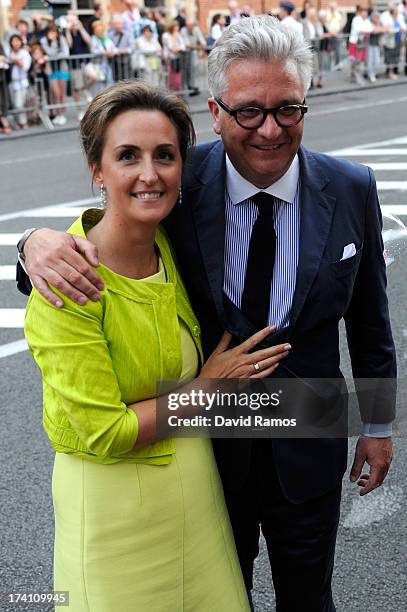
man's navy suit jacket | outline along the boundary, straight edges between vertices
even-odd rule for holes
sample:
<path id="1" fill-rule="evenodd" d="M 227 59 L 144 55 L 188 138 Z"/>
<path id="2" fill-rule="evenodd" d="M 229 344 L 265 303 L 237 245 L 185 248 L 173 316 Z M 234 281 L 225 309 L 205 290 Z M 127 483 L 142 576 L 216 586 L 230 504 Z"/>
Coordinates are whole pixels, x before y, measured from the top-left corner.
<path id="1" fill-rule="evenodd" d="M 386 277 L 381 230 L 381 216 L 374 176 L 370 168 L 299 148 L 301 190 L 300 243 L 298 269 L 289 327 L 270 336 L 269 344 L 290 341 L 292 350 L 284 362 L 286 370 L 301 378 L 341 378 L 338 324 L 344 317 L 354 378 L 375 378 L 396 379 L 396 362 L 386 295 Z M 195 312 L 201 324 L 204 351 L 207 357 L 215 347 L 225 328 L 241 341 L 256 331 L 239 311 L 223 295 L 225 218 L 225 150 L 220 140 L 195 147 L 185 167 L 181 200 L 164 223 L 168 233 Z M 288 499 L 296 503 L 320 495 L 338 485 L 346 468 L 347 444 L 346 439 L 272 439 L 273 453 L 282 489 Z M 252 441 L 237 440 L 213 440 L 220 473 L 226 489 L 238 488 L 248 474 Z M 395 393 L 392 385 L 389 391 L 380 390 L 369 404 L 360 406 L 362 421 L 374 423 L 387 423 L 394 419 Z M 341 261 L 344 246 L 353 243 L 356 248 L 355 256 Z"/>

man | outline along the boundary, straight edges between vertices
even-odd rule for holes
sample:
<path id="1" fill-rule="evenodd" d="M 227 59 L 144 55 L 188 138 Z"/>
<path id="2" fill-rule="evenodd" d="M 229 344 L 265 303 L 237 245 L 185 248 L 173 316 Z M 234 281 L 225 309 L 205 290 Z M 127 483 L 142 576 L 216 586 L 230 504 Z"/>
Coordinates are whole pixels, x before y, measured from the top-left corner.
<path id="1" fill-rule="evenodd" d="M 198 25 L 194 19 L 188 18 L 187 17 L 185 26 L 181 29 L 180 33 L 185 45 L 187 52 L 185 56 L 185 74 L 187 86 L 190 91 L 190 96 L 198 95 L 200 92 L 197 86 L 197 82 L 199 74 L 200 55 L 206 50 L 206 41 Z"/>
<path id="2" fill-rule="evenodd" d="M 123 79 L 127 79 L 131 77 L 131 68 L 130 57 L 135 45 L 135 40 L 133 35 L 124 30 L 124 23 L 122 14 L 113 14 L 111 21 L 111 27 L 108 32 L 108 36 L 115 46 L 116 52 L 111 64 L 114 82 Z"/>
<path id="3" fill-rule="evenodd" d="M 345 317 L 354 377 L 393 378 L 397 373 L 388 313 L 380 213 L 372 170 L 312 152 L 301 146 L 306 92 L 311 81 L 312 57 L 304 41 L 271 17 L 246 18 L 226 30 L 209 57 L 210 111 L 220 140 L 198 146 L 192 155 L 183 181 L 182 200 L 176 205 L 166 223 L 196 313 L 200 321 L 205 354 L 209 356 L 226 327 L 239 343 L 266 322 L 277 327 L 269 343 L 290 342 L 292 350 L 279 369 L 281 376 L 300 378 L 339 378 L 338 322 Z M 337 439 L 242 440 L 215 440 L 215 449 L 247 591 L 251 592 L 253 564 L 257 555 L 260 525 L 268 546 L 278 612 L 334 612 L 331 585 L 342 478 L 346 468 L 347 440 Z M 50 230 L 36 230 L 25 243 L 26 262 L 32 281 L 51 302 L 57 303 L 46 282 L 53 283 L 80 303 L 85 297 L 80 290 L 97 300 L 96 275 L 73 248 L 85 253 L 94 266 L 97 262 L 96 251 L 88 242 Z M 394 393 L 379 395 L 370 415 L 363 411 L 364 434 L 358 442 L 350 480 L 359 482 L 363 495 L 380 485 L 389 469 L 392 451 L 389 423 L 394 419 Z M 259 246 L 263 249 L 263 259 L 253 257 Z M 371 468 L 369 474 L 361 474 L 366 460 Z M 267 267 L 262 264 L 272 253 L 274 261 Z M 80 291 L 61 278 L 61 274 L 76 284 Z M 268 243 L 259 245 L 259 237 L 267 237 Z M 87 275 L 79 278 L 78 268 Z M 267 281 L 262 276 L 271 271 Z"/>
<path id="4" fill-rule="evenodd" d="M 122 0 L 123 4 L 125 5 L 126 9 L 122 14 L 123 21 L 123 25 L 124 29 L 128 35 L 134 38 L 134 34 L 135 26 L 136 22 L 140 19 L 140 13 L 134 1 L 135 0 Z"/>
<path id="5" fill-rule="evenodd" d="M 176 6 L 178 12 L 174 19 L 174 20 L 178 22 L 180 31 L 184 26 L 185 28 L 187 17 L 186 10 L 186 6 L 184 2 L 178 2 Z"/>
<path id="6" fill-rule="evenodd" d="M 230 14 L 226 16 L 226 25 L 229 26 L 239 22 L 242 16 L 241 13 L 238 3 L 236 0 L 230 0 L 228 3 L 228 9 Z"/>
<path id="7" fill-rule="evenodd" d="M 329 31 L 332 36 L 331 43 L 334 52 L 335 62 L 335 66 L 340 67 L 341 58 L 341 47 L 342 43 L 341 36 L 342 31 L 346 23 L 346 16 L 342 10 L 338 9 L 336 0 L 332 0 L 328 5 L 327 14 L 327 26 Z"/>
<path id="8" fill-rule="evenodd" d="M 97 21 L 101 21 L 103 20 L 104 10 L 103 4 L 100 2 L 95 2 L 93 6 L 94 10 L 94 14 L 89 17 L 86 22 L 86 30 L 90 36 L 92 36 L 94 32 L 93 31 L 93 23 Z"/>
<path id="9" fill-rule="evenodd" d="M 154 20 L 150 19 L 148 15 L 149 15 L 145 9 L 140 9 L 140 17 L 135 24 L 134 31 L 134 35 L 136 39 L 141 36 L 144 28 L 148 25 L 151 29 L 155 38 L 158 38 L 157 25 Z"/>
<path id="10" fill-rule="evenodd" d="M 279 17 L 281 21 L 285 26 L 294 30 L 298 36 L 303 36 L 303 27 L 301 23 L 295 18 L 296 13 L 296 9 L 294 4 L 290 2 L 281 2 L 279 6 Z"/>

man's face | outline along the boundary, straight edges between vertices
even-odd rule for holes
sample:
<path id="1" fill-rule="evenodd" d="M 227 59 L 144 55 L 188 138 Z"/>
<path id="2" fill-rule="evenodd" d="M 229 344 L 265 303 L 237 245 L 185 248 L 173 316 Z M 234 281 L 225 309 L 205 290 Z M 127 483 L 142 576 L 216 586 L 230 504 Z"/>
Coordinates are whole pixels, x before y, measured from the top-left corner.
<path id="1" fill-rule="evenodd" d="M 120 33 L 123 31 L 123 23 L 121 19 L 114 19 L 112 24 L 115 32 Z"/>
<path id="2" fill-rule="evenodd" d="M 278 180 L 289 168 L 301 143 L 303 132 L 303 121 L 289 128 L 279 127 L 270 113 L 261 127 L 250 131 L 240 127 L 234 119 L 217 105 L 214 99 L 209 99 L 209 107 L 214 120 L 214 131 L 220 134 L 228 156 L 239 173 L 250 182 L 260 188 L 265 188 Z M 290 104 L 301 104 L 305 97 L 304 88 L 294 68 L 286 67 L 286 64 L 265 62 L 258 60 L 236 60 L 229 65 L 227 72 L 227 88 L 221 98 L 232 109 L 249 106 L 264 108 L 272 108 Z"/>

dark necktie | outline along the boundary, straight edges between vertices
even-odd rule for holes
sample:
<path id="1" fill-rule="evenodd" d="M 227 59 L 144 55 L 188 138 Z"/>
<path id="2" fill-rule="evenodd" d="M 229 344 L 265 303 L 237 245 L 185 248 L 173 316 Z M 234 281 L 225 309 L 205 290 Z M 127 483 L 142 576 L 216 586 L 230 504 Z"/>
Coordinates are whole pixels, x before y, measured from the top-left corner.
<path id="1" fill-rule="evenodd" d="M 273 214 L 274 197 L 264 192 L 260 192 L 251 197 L 260 212 L 253 226 L 249 247 L 244 287 L 241 304 L 241 309 L 249 321 L 251 321 L 257 330 L 264 328 L 268 323 L 271 285 L 275 258 L 276 238 L 274 227 Z"/>

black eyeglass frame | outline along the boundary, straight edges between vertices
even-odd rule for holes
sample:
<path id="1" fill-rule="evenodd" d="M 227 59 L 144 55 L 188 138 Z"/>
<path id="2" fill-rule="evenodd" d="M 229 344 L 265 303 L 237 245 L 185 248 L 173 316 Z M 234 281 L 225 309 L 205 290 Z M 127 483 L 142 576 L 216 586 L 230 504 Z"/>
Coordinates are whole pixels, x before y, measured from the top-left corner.
<path id="1" fill-rule="evenodd" d="M 233 109 L 229 107 L 219 98 L 215 98 L 216 103 L 226 112 L 233 117 L 238 125 L 244 129 L 253 130 L 260 128 L 264 123 L 268 115 L 272 114 L 277 126 L 285 128 L 292 127 L 302 121 L 309 108 L 305 103 L 305 98 L 302 104 L 288 104 L 277 107 L 269 108 L 263 108 L 252 106 L 244 106 Z M 248 109 L 256 109 L 262 113 L 262 119 L 260 123 L 254 127 L 248 127 L 240 123 L 237 117 L 237 113 L 243 110 L 247 110 Z M 282 124 L 277 117 L 277 113 L 283 108 L 295 108 L 301 110 L 301 117 L 295 122 L 289 125 Z"/>

